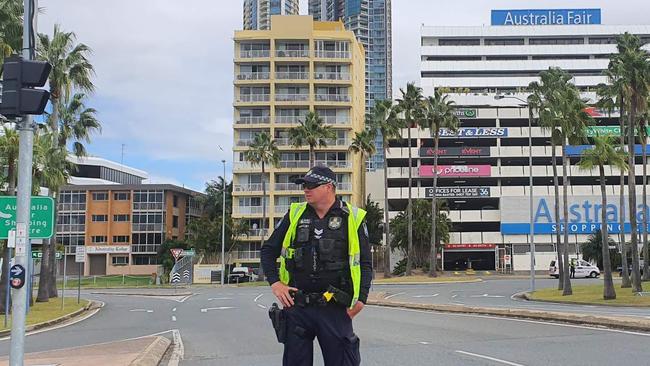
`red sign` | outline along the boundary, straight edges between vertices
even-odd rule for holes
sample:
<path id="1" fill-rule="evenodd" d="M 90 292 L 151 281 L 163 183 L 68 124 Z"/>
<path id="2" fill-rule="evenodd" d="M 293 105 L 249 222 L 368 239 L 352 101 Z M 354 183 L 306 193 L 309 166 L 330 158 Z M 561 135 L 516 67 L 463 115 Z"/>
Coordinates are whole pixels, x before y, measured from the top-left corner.
<path id="1" fill-rule="evenodd" d="M 491 176 L 491 165 L 439 165 L 437 168 L 437 176 L 442 177 L 487 177 Z M 419 175 L 422 177 L 434 177 L 433 166 L 429 165 L 423 165 L 419 167 Z"/>
<path id="2" fill-rule="evenodd" d="M 494 249 L 496 246 L 496 244 L 491 244 L 478 243 L 474 244 L 445 244 L 444 247 L 446 249 Z"/>
<path id="3" fill-rule="evenodd" d="M 179 248 L 174 248 L 170 249 L 171 253 L 175 260 L 179 260 L 178 259 L 181 255 L 183 251 L 183 249 Z"/>

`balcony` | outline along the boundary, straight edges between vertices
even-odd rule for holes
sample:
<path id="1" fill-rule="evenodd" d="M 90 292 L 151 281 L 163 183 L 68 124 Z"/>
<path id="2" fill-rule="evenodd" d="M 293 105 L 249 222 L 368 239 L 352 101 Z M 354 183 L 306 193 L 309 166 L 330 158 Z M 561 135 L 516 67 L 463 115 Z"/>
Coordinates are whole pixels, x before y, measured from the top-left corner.
<path id="1" fill-rule="evenodd" d="M 161 202 L 134 202 L 133 205 L 133 210 L 162 210 L 163 208 L 163 203 Z"/>
<path id="2" fill-rule="evenodd" d="M 270 94 L 243 94 L 238 96 L 237 101 L 240 102 L 269 102 L 270 100 Z"/>
<path id="3" fill-rule="evenodd" d="M 267 229 L 250 229 L 243 235 L 250 237 L 261 237 L 262 235 L 266 235 L 265 236 L 269 234 L 269 230 Z"/>
<path id="4" fill-rule="evenodd" d="M 277 101 L 309 101 L 309 94 L 276 94 L 275 99 Z"/>
<path id="5" fill-rule="evenodd" d="M 239 117 L 239 118 L 236 122 L 236 124 L 266 124 L 270 123 L 270 116 L 266 115 L 268 116 L 249 116 Z"/>
<path id="6" fill-rule="evenodd" d="M 292 124 L 298 124 L 302 119 L 303 121 L 304 117 L 296 116 L 278 116 L 276 115 L 275 119 L 275 123 Z"/>
<path id="7" fill-rule="evenodd" d="M 292 145 L 290 139 L 286 137 L 277 137 L 273 139 L 279 147 L 280 146 L 290 146 Z"/>
<path id="8" fill-rule="evenodd" d="M 85 232 L 85 224 L 57 224 L 56 227 L 56 231 L 59 235 L 61 233 L 78 232 Z"/>
<path id="9" fill-rule="evenodd" d="M 340 117 L 334 116 L 320 116 L 324 123 L 329 124 L 334 124 L 345 125 L 350 123 L 349 117 L 345 116 Z"/>
<path id="10" fill-rule="evenodd" d="M 352 167 L 352 163 L 348 161 L 326 161 L 316 160 L 314 165 L 324 165 L 331 168 L 350 168 Z"/>
<path id="11" fill-rule="evenodd" d="M 349 95 L 337 94 L 317 94 L 315 95 L 315 99 L 316 101 L 337 102 L 348 102 L 351 100 L 350 99 Z"/>
<path id="12" fill-rule="evenodd" d="M 302 190 L 301 186 L 292 182 L 290 183 L 275 183 L 275 190 L 278 191 L 302 191 Z"/>
<path id="13" fill-rule="evenodd" d="M 260 214 L 260 216 L 263 212 L 263 207 L 261 206 L 236 206 L 234 211 L 235 214 L 246 215 L 251 215 Z M 267 214 L 268 214 L 269 209 L 268 205 L 266 208 Z"/>
<path id="14" fill-rule="evenodd" d="M 279 214 L 281 213 L 285 213 L 289 210 L 290 206 L 291 205 L 275 205 L 274 212 Z"/>
<path id="15" fill-rule="evenodd" d="M 159 232 L 163 230 L 163 224 L 161 223 L 136 223 L 132 224 L 132 231 L 135 232 L 150 231 L 154 231 Z"/>
<path id="16" fill-rule="evenodd" d="M 313 77 L 317 80 L 340 80 L 347 81 L 351 80 L 351 77 L 349 73 L 327 72 L 315 72 Z"/>
<path id="17" fill-rule="evenodd" d="M 241 73 L 236 75 L 236 79 L 239 80 L 266 80 L 270 79 L 270 73 L 268 72 L 250 72 L 248 73 Z"/>
<path id="18" fill-rule="evenodd" d="M 244 50 L 240 51 L 240 58 L 268 58 L 270 55 L 270 50 Z"/>
<path id="19" fill-rule="evenodd" d="M 350 142 L 348 139 L 344 138 L 339 138 L 335 139 L 326 139 L 326 142 L 327 146 L 348 146 Z"/>
<path id="20" fill-rule="evenodd" d="M 235 145 L 238 146 L 248 146 L 252 144 L 254 140 L 255 139 L 249 138 L 251 139 L 239 139 L 235 141 Z"/>
<path id="21" fill-rule="evenodd" d="M 276 50 L 276 57 L 297 58 L 304 58 L 309 57 L 309 50 Z"/>
<path id="22" fill-rule="evenodd" d="M 315 53 L 315 57 L 318 58 L 342 59 L 349 59 L 350 57 L 350 52 L 348 51 L 334 51 L 320 50 L 316 50 Z"/>
<path id="23" fill-rule="evenodd" d="M 276 71 L 275 74 L 276 79 L 287 80 L 287 79 L 298 80 L 305 80 L 309 78 L 309 74 L 306 72 L 280 72 Z"/>
<path id="24" fill-rule="evenodd" d="M 280 161 L 279 166 L 281 168 L 308 168 L 310 167 L 309 160 L 302 160 L 294 161 L 286 160 L 284 161 Z"/>
<path id="25" fill-rule="evenodd" d="M 236 192 L 260 192 L 264 189 L 263 188 L 261 183 L 250 183 L 246 184 L 235 184 L 232 189 Z"/>
<path id="26" fill-rule="evenodd" d="M 57 207 L 59 208 L 57 208 L 59 212 L 64 211 L 85 211 L 86 209 L 86 203 L 59 203 Z"/>
<path id="27" fill-rule="evenodd" d="M 352 189 L 352 184 L 349 182 L 340 182 L 342 183 L 337 183 L 336 186 L 337 190 L 342 191 L 351 191 Z"/>

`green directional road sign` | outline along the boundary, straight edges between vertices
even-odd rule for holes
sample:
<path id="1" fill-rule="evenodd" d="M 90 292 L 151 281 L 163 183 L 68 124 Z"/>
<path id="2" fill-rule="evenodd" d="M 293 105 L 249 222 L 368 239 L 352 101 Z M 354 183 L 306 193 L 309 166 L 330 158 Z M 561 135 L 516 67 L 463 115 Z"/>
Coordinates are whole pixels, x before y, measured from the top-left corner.
<path id="1" fill-rule="evenodd" d="M 52 237 L 54 232 L 53 223 L 54 225 L 54 201 L 51 197 L 31 196 L 30 229 L 29 239 L 46 239 Z M 16 196 L 0 196 L 0 239 L 7 239 L 9 230 L 15 230 L 16 224 Z"/>
<path id="2" fill-rule="evenodd" d="M 42 251 L 38 250 L 32 250 L 32 258 L 35 259 L 42 259 L 43 254 Z M 62 259 L 64 253 L 56 251 L 55 259 L 59 260 Z"/>

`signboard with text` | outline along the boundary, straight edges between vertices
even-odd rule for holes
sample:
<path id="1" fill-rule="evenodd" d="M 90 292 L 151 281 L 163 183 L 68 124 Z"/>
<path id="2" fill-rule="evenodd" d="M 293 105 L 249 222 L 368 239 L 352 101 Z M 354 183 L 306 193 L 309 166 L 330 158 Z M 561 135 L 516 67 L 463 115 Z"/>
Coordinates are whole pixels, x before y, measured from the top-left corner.
<path id="1" fill-rule="evenodd" d="M 30 226 L 29 239 L 46 239 L 52 237 L 54 232 L 53 224 L 54 222 L 54 201 L 51 197 L 31 196 Z M 0 239 L 7 239 L 9 235 L 9 231 L 16 228 L 16 196 L 0 196 Z"/>
<path id="2" fill-rule="evenodd" d="M 447 250 L 462 250 L 483 249 L 494 249 L 496 246 L 496 244 L 476 243 L 472 243 L 468 244 L 444 244 L 444 249 Z"/>
<path id="3" fill-rule="evenodd" d="M 462 108 L 460 109 L 456 109 L 454 112 L 455 116 L 459 118 L 459 119 L 468 118 L 476 118 L 477 114 L 477 109 L 472 109 Z"/>
<path id="4" fill-rule="evenodd" d="M 490 156 L 490 147 L 439 147 L 437 151 L 437 156 L 464 156 L 462 157 L 471 156 Z M 420 157 L 433 157 L 436 151 L 434 147 L 421 147 L 419 151 Z"/>
<path id="5" fill-rule="evenodd" d="M 593 148 L 593 145 L 569 145 L 565 146 L 565 151 L 568 157 L 569 156 L 578 156 L 582 155 L 583 151 Z M 642 153 L 642 146 L 640 145 L 635 145 L 635 154 L 637 155 L 641 155 Z M 650 145 L 646 145 L 646 152 L 650 154 Z"/>
<path id="6" fill-rule="evenodd" d="M 443 198 L 467 198 L 486 197 L 490 197 L 490 187 L 436 187 L 436 197 Z M 427 187 L 425 190 L 425 198 L 433 198 L 433 187 Z"/>
<path id="7" fill-rule="evenodd" d="M 130 246 L 126 245 L 103 245 L 99 246 L 86 246 L 86 253 L 91 254 L 107 254 L 120 253 L 125 254 L 130 252 Z"/>
<path id="8" fill-rule="evenodd" d="M 586 9 L 524 9 L 502 10 L 491 10 L 491 25 L 498 26 L 555 25 L 572 25 L 601 24 L 601 9 L 590 8 Z"/>
<path id="9" fill-rule="evenodd" d="M 458 129 L 455 133 L 449 130 L 445 129 L 440 129 L 440 137 L 448 138 L 449 137 L 503 137 L 508 136 L 508 128 L 486 127 L 469 127 L 467 128 L 462 128 Z"/>
<path id="10" fill-rule="evenodd" d="M 436 175 L 439 177 L 487 177 L 491 176 L 491 165 L 437 165 Z M 433 166 L 429 165 L 423 165 L 419 167 L 419 177 L 434 177 Z"/>

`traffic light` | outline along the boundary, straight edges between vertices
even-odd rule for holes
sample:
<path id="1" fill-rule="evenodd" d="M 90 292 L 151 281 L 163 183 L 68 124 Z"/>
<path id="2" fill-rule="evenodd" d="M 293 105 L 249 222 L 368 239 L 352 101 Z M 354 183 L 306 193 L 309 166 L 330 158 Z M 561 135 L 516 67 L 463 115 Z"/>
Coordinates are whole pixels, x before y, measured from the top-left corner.
<path id="1" fill-rule="evenodd" d="M 25 115 L 39 115 L 43 113 L 49 98 L 50 94 L 47 90 L 35 89 L 35 87 L 43 87 L 47 80 L 51 70 L 51 66 L 48 62 L 29 60 L 24 60 L 21 56 L 13 55 L 5 59 L 3 67 L 2 90 L 2 97 L 0 105 L 0 113 L 6 117 L 15 117 Z"/>

